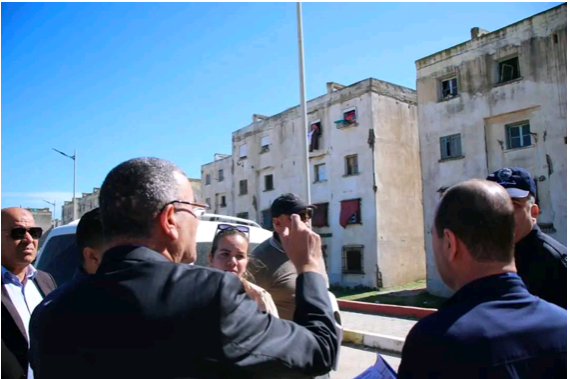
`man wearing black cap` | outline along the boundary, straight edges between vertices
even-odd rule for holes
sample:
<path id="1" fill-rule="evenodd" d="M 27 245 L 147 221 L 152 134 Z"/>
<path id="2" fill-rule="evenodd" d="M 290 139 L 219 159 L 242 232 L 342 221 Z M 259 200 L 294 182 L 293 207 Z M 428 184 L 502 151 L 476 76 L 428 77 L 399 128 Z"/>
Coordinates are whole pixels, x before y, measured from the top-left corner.
<path id="1" fill-rule="evenodd" d="M 273 236 L 254 249 L 251 256 L 256 259 L 250 260 L 249 271 L 254 277 L 255 283 L 270 293 L 276 305 L 280 317 L 289 320 L 293 319 L 295 308 L 295 297 L 297 273 L 295 268 L 288 258 L 283 249 L 278 232 L 274 232 Z M 288 193 L 277 198 L 271 205 L 272 221 L 276 231 L 291 227 L 291 214 L 298 214 L 303 222 L 309 226 L 315 206 L 306 204 L 299 196 Z M 328 278 L 323 260 L 321 260 L 321 273 L 328 285 Z"/>
<path id="2" fill-rule="evenodd" d="M 539 213 L 539 208 L 536 202 L 536 184 L 528 172 L 522 168 L 512 167 L 499 170 L 488 176 L 487 180 L 498 183 L 506 189 L 512 200 L 515 210 L 515 256 L 517 272 L 524 282 L 530 293 L 566 309 L 567 305 L 567 291 L 566 287 L 567 275 L 567 254 L 566 247 L 542 232 L 537 224 L 537 220 Z"/>

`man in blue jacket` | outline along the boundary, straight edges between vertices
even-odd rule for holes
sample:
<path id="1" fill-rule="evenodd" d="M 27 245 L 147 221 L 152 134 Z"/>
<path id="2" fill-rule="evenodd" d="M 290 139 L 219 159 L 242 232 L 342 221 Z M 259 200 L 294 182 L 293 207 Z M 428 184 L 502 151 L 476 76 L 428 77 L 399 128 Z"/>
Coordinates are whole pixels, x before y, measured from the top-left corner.
<path id="1" fill-rule="evenodd" d="M 406 340 L 398 373 L 398 378 L 566 378 L 567 362 L 567 314 L 565 309 L 531 295 L 516 271 L 514 259 L 514 235 L 515 221 L 513 204 L 506 190 L 499 185 L 490 181 L 470 180 L 450 188 L 443 197 L 436 212 L 431 232 L 435 263 L 444 283 L 456 292 L 439 311 L 419 321 L 410 332 Z"/>

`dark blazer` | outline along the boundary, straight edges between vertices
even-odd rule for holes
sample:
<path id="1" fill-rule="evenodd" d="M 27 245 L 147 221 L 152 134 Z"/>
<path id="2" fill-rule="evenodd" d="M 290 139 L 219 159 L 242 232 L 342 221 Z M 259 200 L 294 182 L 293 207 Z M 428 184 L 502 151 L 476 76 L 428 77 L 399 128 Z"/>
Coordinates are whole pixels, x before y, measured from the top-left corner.
<path id="1" fill-rule="evenodd" d="M 464 286 L 437 312 L 419 321 L 410 332 L 405 342 L 398 374 L 399 379 L 413 378 L 464 379 L 484 378 L 489 379 L 524 378 L 566 378 L 567 362 L 567 314 L 566 310 L 530 294 L 521 279 L 516 274 L 501 274 L 478 279 Z"/>
<path id="2" fill-rule="evenodd" d="M 297 283 L 297 311 L 293 322 L 279 319 L 258 311 L 256 302 L 249 298 L 236 275 L 209 268 L 173 263 L 154 251 L 144 247 L 120 246 L 106 252 L 97 273 L 69 287 L 55 298 L 43 311 L 43 317 L 51 321 L 38 326 L 41 379 L 61 378 L 200 378 L 279 377 L 283 375 L 290 378 L 298 374 L 321 375 L 331 370 L 338 351 L 333 314 L 324 279 L 318 273 L 306 273 L 299 276 Z"/>
<path id="3" fill-rule="evenodd" d="M 11 372 L 19 372 L 20 369 L 27 376 L 28 364 L 28 339 L 26 334 L 25 327 L 15 307 L 3 285 L 2 284 L 1 292 L 2 312 L 1 310 L 2 346 L 2 370 L 4 370 L 4 351 L 9 351 L 17 360 L 11 359 L 6 362 L 11 366 L 18 362 L 19 368 L 10 368 Z M 45 272 L 38 270 L 36 276 L 33 280 L 40 292 L 44 297 L 57 287 L 55 281 L 51 275 Z M 2 378 L 5 378 L 3 373 Z"/>
<path id="4" fill-rule="evenodd" d="M 543 299 L 566 309 L 567 305 L 567 251 L 566 247 L 548 235 L 542 232 L 536 223 L 530 233 L 516 244 L 515 251 L 515 258 L 518 275 L 522 278 L 530 293 Z"/>

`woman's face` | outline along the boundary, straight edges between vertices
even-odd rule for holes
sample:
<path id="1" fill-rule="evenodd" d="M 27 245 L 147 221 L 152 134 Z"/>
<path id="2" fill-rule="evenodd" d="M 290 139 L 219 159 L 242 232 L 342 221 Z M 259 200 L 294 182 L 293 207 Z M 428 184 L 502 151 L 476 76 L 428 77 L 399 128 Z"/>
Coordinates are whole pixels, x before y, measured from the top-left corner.
<path id="1" fill-rule="evenodd" d="M 242 235 L 231 235 L 220 238 L 217 248 L 213 255 L 209 255 L 210 266 L 225 271 L 232 272 L 239 276 L 246 272 L 248 260 L 247 250 L 248 252 L 248 242 Z"/>

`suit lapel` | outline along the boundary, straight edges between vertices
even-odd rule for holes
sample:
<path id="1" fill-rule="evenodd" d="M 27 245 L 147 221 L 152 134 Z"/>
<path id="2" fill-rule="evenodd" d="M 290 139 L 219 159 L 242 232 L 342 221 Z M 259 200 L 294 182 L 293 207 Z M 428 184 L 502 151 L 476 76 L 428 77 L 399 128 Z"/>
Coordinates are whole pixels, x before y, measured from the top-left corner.
<path id="1" fill-rule="evenodd" d="M 48 275 L 41 271 L 38 271 L 34 280 L 35 283 L 39 289 L 42 294 L 43 297 L 47 296 L 48 294 L 56 288 L 56 286 L 51 276 Z"/>
<path id="2" fill-rule="evenodd" d="M 1 291 L 1 301 L 4 308 L 8 312 L 22 334 L 23 337 L 27 340 L 27 334 L 22 320 L 18 312 L 10 298 L 8 293 L 3 284 L 2 286 Z"/>

